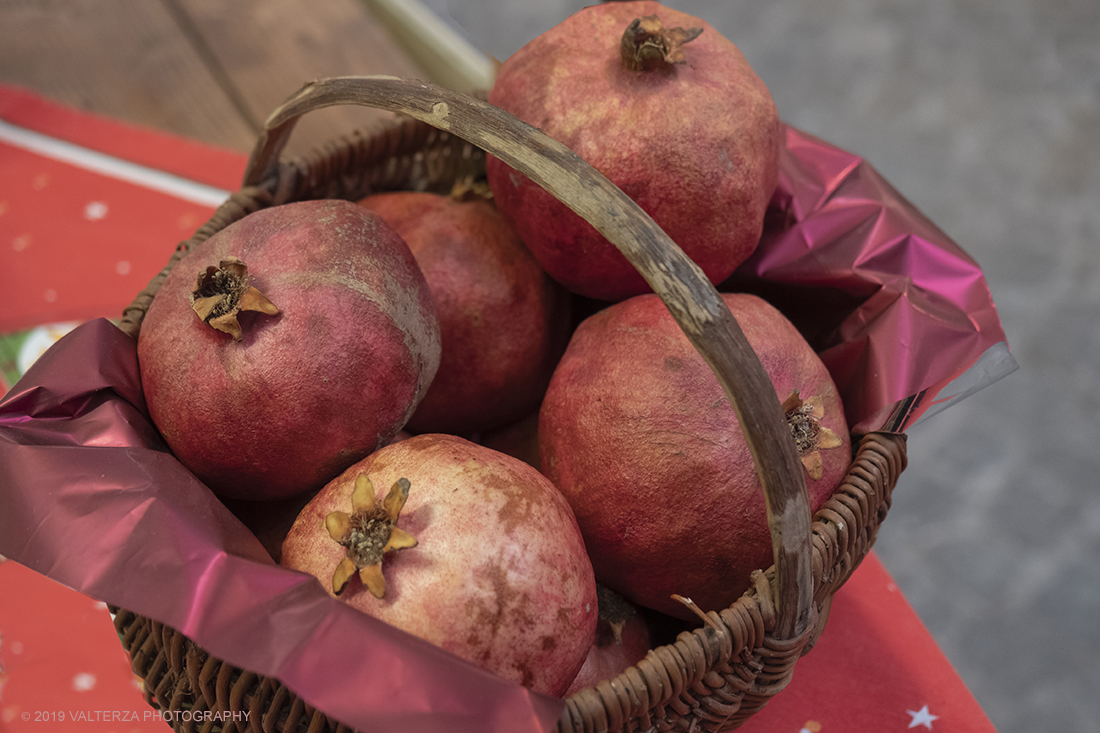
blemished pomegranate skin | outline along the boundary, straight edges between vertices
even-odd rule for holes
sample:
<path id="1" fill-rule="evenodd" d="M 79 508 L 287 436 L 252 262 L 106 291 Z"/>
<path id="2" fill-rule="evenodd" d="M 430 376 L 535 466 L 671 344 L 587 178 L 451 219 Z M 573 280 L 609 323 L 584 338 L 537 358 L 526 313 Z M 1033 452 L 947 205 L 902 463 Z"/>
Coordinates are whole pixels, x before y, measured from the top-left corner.
<path id="1" fill-rule="evenodd" d="M 562 695 L 576 675 L 593 643 L 598 614 L 595 580 L 581 535 L 568 504 L 551 483 L 534 468 L 516 459 L 450 434 L 423 434 L 392 444 L 357 463 L 323 489 L 302 511 L 282 544 L 282 565 L 315 575 L 333 595 L 332 578 L 347 551 L 326 530 L 326 518 L 333 512 L 350 512 L 355 481 L 363 474 L 372 482 L 379 497 L 402 478 L 410 486 L 396 526 L 416 539 L 414 547 L 385 553 L 381 559 L 385 590 L 379 599 L 355 576 L 337 596 L 353 607 L 433 643 L 496 674 L 548 695 Z"/>

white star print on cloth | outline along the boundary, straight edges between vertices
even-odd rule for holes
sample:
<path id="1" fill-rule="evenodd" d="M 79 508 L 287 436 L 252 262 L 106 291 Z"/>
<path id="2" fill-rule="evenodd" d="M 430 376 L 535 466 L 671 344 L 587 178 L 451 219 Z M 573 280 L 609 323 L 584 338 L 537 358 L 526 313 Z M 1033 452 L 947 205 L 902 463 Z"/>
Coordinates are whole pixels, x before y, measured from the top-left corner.
<path id="1" fill-rule="evenodd" d="M 95 675 L 88 673 L 80 673 L 75 675 L 72 681 L 72 688 L 76 691 L 87 691 L 92 689 L 95 687 L 97 680 Z"/>
<path id="2" fill-rule="evenodd" d="M 108 208 L 107 204 L 101 201 L 92 201 L 85 206 L 84 213 L 84 217 L 90 221 L 97 221 L 102 219 L 108 214 Z"/>
<path id="3" fill-rule="evenodd" d="M 938 719 L 938 716 L 932 715 L 929 711 L 928 706 L 925 705 L 918 711 L 907 710 L 906 712 L 913 717 L 908 727 L 910 729 L 922 725 L 931 731 L 932 728 L 932 722 Z"/>

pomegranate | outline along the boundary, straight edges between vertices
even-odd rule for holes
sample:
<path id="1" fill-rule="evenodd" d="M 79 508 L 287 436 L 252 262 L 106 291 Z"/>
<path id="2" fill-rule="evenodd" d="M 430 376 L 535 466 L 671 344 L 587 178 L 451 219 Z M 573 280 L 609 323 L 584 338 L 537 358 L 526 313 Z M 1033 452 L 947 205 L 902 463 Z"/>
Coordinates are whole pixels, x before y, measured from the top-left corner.
<path id="1" fill-rule="evenodd" d="M 595 3 L 528 43 L 502 64 L 488 100 L 538 128 L 576 152 L 637 202 L 701 268 L 714 284 L 722 281 L 757 248 L 765 211 L 777 183 L 780 134 L 778 115 L 770 93 L 736 46 L 703 21 L 652 1 Z M 487 163 L 488 182 L 500 210 L 550 275 L 577 294 L 612 301 L 651 290 L 635 269 L 595 229 L 531 181 L 491 156 Z"/>
<path id="2" fill-rule="evenodd" d="M 705 611 L 725 609 L 749 586 L 750 572 L 772 565 L 772 548 L 762 490 L 738 421 L 716 377 L 655 294 L 631 297 L 588 318 L 578 327 L 554 375 L 541 408 L 539 428 L 542 469 L 569 500 L 582 531 L 598 579 L 638 604 L 681 618 L 691 618 L 689 609 L 671 595 L 684 595 Z M 789 321 L 765 300 L 744 293 L 722 295 L 770 377 L 781 401 L 806 470 L 811 507 L 816 510 L 844 478 L 852 456 L 840 398 L 824 365 Z"/>
<path id="3" fill-rule="evenodd" d="M 351 606 L 431 642 L 498 675 L 547 694 L 561 695 L 576 675 L 594 638 L 597 619 L 596 586 L 581 535 L 567 503 L 549 481 L 528 464 L 454 436 L 427 433 L 387 446 L 349 468 L 314 497 L 297 518 L 282 546 L 282 565 L 315 575 L 329 590 Z"/>
<path id="4" fill-rule="evenodd" d="M 436 305 L 443 343 L 440 367 L 429 390 L 407 424 L 412 432 L 441 432 L 468 435 L 509 423 L 536 408 L 569 336 L 569 294 L 549 277 L 489 200 L 475 194 L 448 196 L 419 192 L 394 192 L 371 195 L 359 203 L 381 215 L 405 239 L 424 273 Z"/>
<path id="5" fill-rule="evenodd" d="M 317 490 L 347 467 L 392 439 L 415 409 L 438 367 L 440 352 L 439 328 L 427 284 L 406 244 L 382 219 L 351 202 L 328 200 L 297 203 L 256 211 L 210 237 L 178 261 L 148 310 L 137 344 L 143 389 L 152 419 L 178 459 L 219 495 L 247 500 L 278 499 Z"/>
<path id="6" fill-rule="evenodd" d="M 601 681 L 615 678 L 629 667 L 644 659 L 650 648 L 650 634 L 645 618 L 624 598 L 603 585 L 597 585 L 599 609 L 595 640 L 580 670 L 564 695 L 568 696 L 582 689 L 594 686 Z"/>

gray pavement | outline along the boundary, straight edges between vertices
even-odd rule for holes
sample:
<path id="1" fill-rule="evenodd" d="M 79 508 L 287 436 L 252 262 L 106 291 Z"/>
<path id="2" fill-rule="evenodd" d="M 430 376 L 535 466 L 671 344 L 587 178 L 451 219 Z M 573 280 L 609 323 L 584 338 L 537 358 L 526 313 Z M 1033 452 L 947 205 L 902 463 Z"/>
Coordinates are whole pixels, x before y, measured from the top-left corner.
<path id="1" fill-rule="evenodd" d="M 778 0 L 774 2 L 671 0 L 666 4 L 704 18 L 737 44 L 769 87 L 785 121 L 864 157 L 982 265 L 1021 370 L 910 431 L 911 467 L 903 476 L 876 550 L 1000 732 L 1100 731 L 1100 413 L 1100 4 L 1093 0 L 961 0 L 912 3 L 895 0 Z M 435 0 L 434 7 L 446 9 L 477 46 L 503 60 L 527 40 L 589 2 L 577 0 Z"/>

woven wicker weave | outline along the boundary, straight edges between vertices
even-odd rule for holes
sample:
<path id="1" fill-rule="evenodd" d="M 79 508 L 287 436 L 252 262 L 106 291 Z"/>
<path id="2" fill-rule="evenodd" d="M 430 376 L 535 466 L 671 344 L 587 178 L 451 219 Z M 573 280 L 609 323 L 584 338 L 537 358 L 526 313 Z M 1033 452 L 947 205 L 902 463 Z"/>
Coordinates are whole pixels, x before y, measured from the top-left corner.
<path id="1" fill-rule="evenodd" d="M 736 728 L 788 684 L 798 658 L 810 650 L 824 627 L 832 597 L 870 550 L 890 503 L 890 494 L 906 464 L 905 436 L 873 433 L 858 439 L 855 459 L 842 486 L 815 515 L 797 557 L 784 559 L 777 549 L 778 565 L 754 574 L 754 587 L 728 609 L 708 613 L 701 627 L 681 633 L 673 643 L 654 649 L 644 660 L 621 675 L 568 698 L 558 731 L 724 731 Z M 293 201 L 323 198 L 359 199 L 369 193 L 393 190 L 449 191 L 456 181 L 479 179 L 484 173 L 485 152 L 463 139 L 419 120 L 405 119 L 366 133 L 353 133 L 298 161 L 280 163 L 276 160 L 294 119 L 302 111 L 332 103 L 363 102 L 337 88 L 337 93 L 293 109 L 288 115 L 273 114 L 252 158 L 244 187 L 233 195 L 191 239 L 181 243 L 167 265 L 134 300 L 123 316 L 122 329 L 137 339 L 145 312 L 169 271 L 186 251 L 254 210 Z M 288 733 L 349 730 L 308 706 L 280 682 L 223 664 L 177 631 L 119 608 L 114 621 L 135 673 L 143 679 L 146 698 L 179 731 L 214 731 L 214 721 L 196 712 L 249 713 L 246 723 L 228 717 L 219 729 Z M 804 568 L 803 589 L 788 567 Z M 439 104 L 434 104 L 420 118 L 438 116 Z M 773 535 L 784 529 L 773 524 Z"/>

